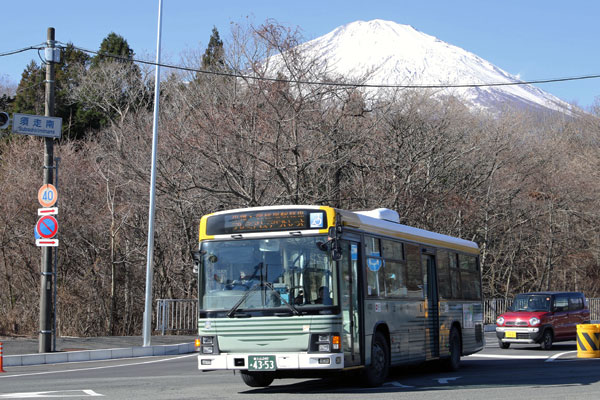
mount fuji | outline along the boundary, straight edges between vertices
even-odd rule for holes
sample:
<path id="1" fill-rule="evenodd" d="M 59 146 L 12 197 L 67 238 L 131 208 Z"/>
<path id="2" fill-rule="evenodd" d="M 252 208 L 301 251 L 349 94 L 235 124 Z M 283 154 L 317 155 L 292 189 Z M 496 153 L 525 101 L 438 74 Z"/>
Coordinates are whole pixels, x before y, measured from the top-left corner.
<path id="1" fill-rule="evenodd" d="M 488 84 L 506 84 L 520 82 L 518 78 L 512 75 L 474 54 L 419 31 L 410 26 L 378 19 L 369 21 L 356 21 L 340 27 L 325 35 L 300 45 L 299 51 L 323 61 L 331 77 L 343 77 L 348 81 L 355 81 L 366 75 L 367 79 L 359 81 L 365 85 L 438 86 L 468 86 L 470 87 L 430 88 L 433 96 L 437 98 L 453 96 L 470 108 L 476 110 L 499 111 L 507 107 L 523 109 L 548 110 L 571 114 L 574 108 L 560 99 L 540 89 L 528 84 L 491 86 L 476 86 Z M 370 95 L 382 90 L 379 88 L 368 87 L 365 89 Z"/>

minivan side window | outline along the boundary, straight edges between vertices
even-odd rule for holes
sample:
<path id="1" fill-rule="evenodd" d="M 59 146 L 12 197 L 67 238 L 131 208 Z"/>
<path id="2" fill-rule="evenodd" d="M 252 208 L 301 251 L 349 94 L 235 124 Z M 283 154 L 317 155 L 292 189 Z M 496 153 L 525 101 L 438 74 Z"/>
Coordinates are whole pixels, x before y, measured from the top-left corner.
<path id="1" fill-rule="evenodd" d="M 567 295 L 557 295 L 554 300 L 554 311 L 567 311 L 569 308 L 569 300 Z"/>
<path id="2" fill-rule="evenodd" d="M 580 297 L 576 295 L 572 295 L 569 299 L 569 310 L 572 311 L 580 310 L 584 308 L 583 305 L 583 298 Z"/>

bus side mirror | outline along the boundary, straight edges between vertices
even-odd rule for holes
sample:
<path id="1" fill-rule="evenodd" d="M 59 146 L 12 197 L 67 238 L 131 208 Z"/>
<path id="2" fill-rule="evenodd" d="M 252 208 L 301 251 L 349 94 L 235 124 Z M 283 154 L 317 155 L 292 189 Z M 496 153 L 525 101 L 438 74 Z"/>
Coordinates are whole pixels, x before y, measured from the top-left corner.
<path id="1" fill-rule="evenodd" d="M 201 263 L 202 255 L 206 253 L 207 252 L 203 251 L 197 250 L 199 251 L 191 251 L 191 253 L 193 261 L 193 273 L 196 274 L 199 272 Z"/>

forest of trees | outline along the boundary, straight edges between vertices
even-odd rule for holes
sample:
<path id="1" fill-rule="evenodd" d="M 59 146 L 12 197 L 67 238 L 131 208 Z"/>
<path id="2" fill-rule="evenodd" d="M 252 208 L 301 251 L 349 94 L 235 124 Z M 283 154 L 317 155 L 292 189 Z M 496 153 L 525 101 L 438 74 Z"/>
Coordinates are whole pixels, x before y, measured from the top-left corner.
<path id="1" fill-rule="evenodd" d="M 499 114 L 474 113 L 450 97 L 440 101 L 431 90 L 403 90 L 373 99 L 357 88 L 293 82 L 332 81 L 327 66 L 294 48 L 301 40 L 297 31 L 269 22 L 257 27 L 234 26 L 230 40 L 224 44 L 215 28 L 206 51 L 193 67 L 209 72 L 246 71 L 245 79 L 220 74 L 163 70 L 158 149 L 153 298 L 196 298 L 190 251 L 197 248 L 199 218 L 205 213 L 236 207 L 282 204 L 322 204 L 348 209 L 392 208 L 398 211 L 402 223 L 479 242 L 485 297 L 502 297 L 529 290 L 581 290 L 589 297 L 600 296 L 600 122 L 600 106 L 575 115 L 508 109 Z M 128 335 L 141 333 L 144 299 L 152 132 L 153 70 L 128 61 L 135 55 L 123 37 L 112 33 L 101 44 L 100 51 L 120 55 L 122 59 L 87 55 L 71 45 L 66 46 L 57 69 L 56 114 L 63 118 L 63 137 L 54 148 L 59 160 L 58 330 L 60 335 Z M 33 230 L 38 217 L 36 196 L 43 177 L 43 141 L 39 138 L 4 134 L 0 139 L 0 334 L 35 335 L 38 329 L 40 266 L 40 249 L 35 246 Z M 1 98 L 8 111 L 43 114 L 43 68 L 32 62 L 25 70 L 15 98 Z M 259 80 L 269 71 L 263 60 L 277 53 L 283 54 L 285 70 L 279 72 L 287 81 Z"/>

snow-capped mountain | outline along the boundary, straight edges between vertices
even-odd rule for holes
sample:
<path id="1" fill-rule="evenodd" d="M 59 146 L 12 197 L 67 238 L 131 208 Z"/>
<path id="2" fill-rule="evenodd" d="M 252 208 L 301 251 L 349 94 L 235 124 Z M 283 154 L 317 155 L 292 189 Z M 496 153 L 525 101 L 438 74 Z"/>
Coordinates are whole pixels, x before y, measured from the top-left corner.
<path id="1" fill-rule="evenodd" d="M 367 72 L 371 72 L 364 84 L 375 85 L 459 85 L 520 82 L 518 78 L 506 72 L 474 54 L 419 31 L 410 26 L 383 20 L 373 20 L 368 22 L 358 21 L 342 26 L 327 34 L 301 45 L 301 50 L 318 57 L 325 62 L 330 73 L 351 80 L 360 78 Z M 512 85 L 508 86 L 489 86 L 443 89 L 431 89 L 435 96 L 455 96 L 471 108 L 487 110 L 497 110 L 506 106 L 547 109 L 566 112 L 572 108 L 569 104 L 550 94 L 531 85 Z"/>

